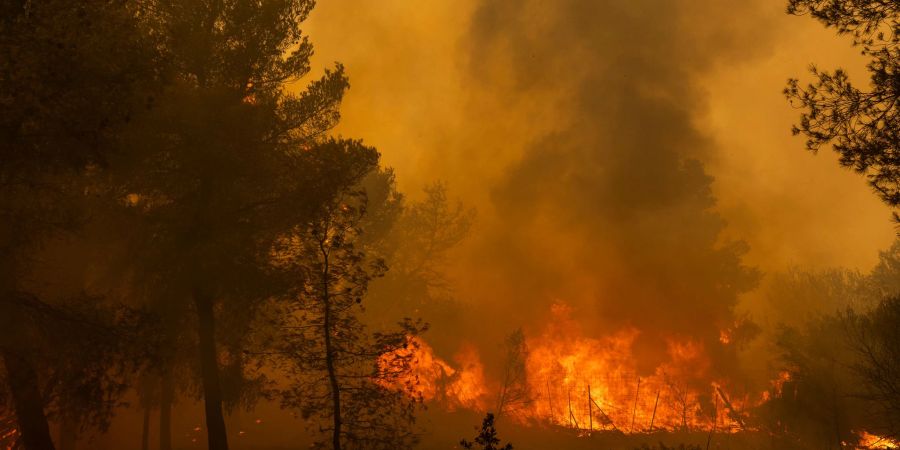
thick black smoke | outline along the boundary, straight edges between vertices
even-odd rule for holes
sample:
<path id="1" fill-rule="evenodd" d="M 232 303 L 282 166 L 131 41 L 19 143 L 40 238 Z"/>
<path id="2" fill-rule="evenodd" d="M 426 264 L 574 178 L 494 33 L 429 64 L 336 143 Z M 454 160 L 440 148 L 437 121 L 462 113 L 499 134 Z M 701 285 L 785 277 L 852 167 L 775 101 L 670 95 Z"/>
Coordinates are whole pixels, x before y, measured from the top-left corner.
<path id="1" fill-rule="evenodd" d="M 737 296 L 755 286 L 757 273 L 741 264 L 746 245 L 721 239 L 724 223 L 715 210 L 712 181 L 701 162 L 715 149 L 697 119 L 704 107 L 702 76 L 718 64 L 731 64 L 754 56 L 768 36 L 753 2 L 629 0 L 484 0 L 475 13 L 469 40 L 471 78 L 507 95 L 509 107 L 515 109 L 518 98 L 546 101 L 544 113 L 532 118 L 537 127 L 549 123 L 552 130 L 533 142 L 490 191 L 498 218 L 482 246 L 480 265 L 491 274 L 482 286 L 505 284 L 503 308 L 518 304 L 516 320 L 527 321 L 542 317 L 550 300 L 562 299 L 592 316 L 597 335 L 629 324 L 643 331 L 637 349 L 649 367 L 665 348 L 665 336 L 691 337 L 717 349 L 721 330 L 734 325 Z"/>

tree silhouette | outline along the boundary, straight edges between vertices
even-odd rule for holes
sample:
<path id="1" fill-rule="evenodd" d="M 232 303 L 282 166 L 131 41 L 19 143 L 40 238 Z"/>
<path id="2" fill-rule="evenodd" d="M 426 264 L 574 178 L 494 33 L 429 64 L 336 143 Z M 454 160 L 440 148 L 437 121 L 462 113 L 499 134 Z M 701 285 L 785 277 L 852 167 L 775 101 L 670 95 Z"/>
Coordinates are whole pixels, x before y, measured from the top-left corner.
<path id="1" fill-rule="evenodd" d="M 367 310 L 369 321 L 384 326 L 393 324 L 397 317 L 413 315 L 430 323 L 442 323 L 442 329 L 453 329 L 460 321 L 460 306 L 454 297 L 452 285 L 445 272 L 450 252 L 466 238 L 474 222 L 475 210 L 464 206 L 461 201 L 450 200 L 446 185 L 437 181 L 424 187 L 424 198 L 418 201 L 406 201 L 405 197 L 396 198 L 397 194 L 372 196 L 372 192 L 381 193 L 388 189 L 375 187 L 376 177 L 371 177 L 365 185 L 370 202 L 364 227 L 367 231 L 361 238 L 369 253 L 383 258 L 390 269 L 384 276 L 372 284 Z M 431 335 L 432 344 L 441 345 L 441 339 L 457 339 L 452 333 L 445 336 Z"/>
<path id="2" fill-rule="evenodd" d="M 789 0 L 788 13 L 799 15 L 808 14 L 827 27 L 834 27 L 840 35 L 848 35 L 867 61 L 870 88 L 862 89 L 853 84 L 845 70 L 821 71 L 813 67 L 814 82 L 804 87 L 795 79 L 790 80 L 784 95 L 804 110 L 793 132 L 806 136 L 806 148 L 814 152 L 829 143 L 840 156 L 840 164 L 865 175 L 869 184 L 882 201 L 895 210 L 900 204 L 900 103 L 900 4 L 893 1 L 819 0 Z M 882 298 L 880 306 L 870 313 L 858 315 L 851 312 L 845 319 L 852 332 L 850 342 L 860 360 L 855 368 L 862 377 L 867 398 L 879 409 L 887 431 L 892 437 L 900 434 L 899 420 L 900 401 L 895 380 L 897 376 L 897 328 L 900 323 L 895 290 L 896 278 L 891 276 L 894 257 L 886 251 L 877 271 L 872 276 L 874 296 Z M 900 222 L 900 215 L 894 212 L 895 221 Z"/>
<path id="3" fill-rule="evenodd" d="M 319 446 L 328 448 L 391 449 L 411 448 L 417 436 L 410 430 L 417 399 L 390 387 L 408 372 L 412 353 L 399 352 L 410 344 L 408 337 L 422 332 L 424 328 L 407 319 L 394 331 L 370 332 L 360 318 L 370 280 L 382 275 L 387 268 L 381 259 L 368 257 L 361 246 L 362 220 L 366 213 L 366 198 L 363 192 L 349 190 L 333 200 L 316 219 L 297 229 L 279 250 L 277 260 L 297 268 L 302 281 L 298 295 L 288 301 L 280 316 L 283 322 L 282 350 L 292 383 L 283 393 L 283 406 L 300 410 L 304 417 L 317 419 L 319 430 L 329 433 L 330 446 L 320 441 Z"/>
<path id="4" fill-rule="evenodd" d="M 769 404 L 761 405 L 757 413 L 759 417 L 775 416 L 772 426 L 783 432 L 802 436 L 804 442 L 820 447 L 832 447 L 852 437 L 852 431 L 861 425 L 853 421 L 856 404 L 852 395 L 857 388 L 847 367 L 853 362 L 855 356 L 847 344 L 845 321 L 836 313 L 808 319 L 802 326 L 782 328 L 776 337 L 775 342 L 781 360 L 791 375 L 791 379 L 782 386 L 783 394 L 771 400 Z"/>
<path id="5" fill-rule="evenodd" d="M 505 445 L 501 446 L 501 442 L 497 435 L 494 425 L 494 415 L 488 412 L 483 420 L 481 429 L 478 435 L 475 437 L 474 442 L 470 442 L 464 439 L 460 441 L 460 445 L 464 448 L 469 449 L 475 448 L 476 443 L 482 450 L 513 450 L 512 444 L 508 443 Z"/>
<path id="6" fill-rule="evenodd" d="M 0 358 L 6 371 L 4 381 L 11 395 L 24 448 L 31 450 L 54 449 L 47 421 L 47 407 L 55 398 L 42 395 L 47 383 L 61 395 L 57 399 L 72 398 L 58 391 L 66 386 L 87 389 L 75 372 L 65 372 L 60 366 L 74 361 L 55 358 L 63 345 L 73 352 L 74 336 L 94 328 L 69 308 L 51 302 L 35 290 L 44 281 L 35 269 L 36 256 L 52 241 L 80 229 L 97 190 L 96 185 L 111 153 L 121 151 L 116 137 L 140 106 L 140 100 L 156 85 L 155 54 L 137 19 L 137 6 L 132 2 L 83 1 L 74 2 L 50 0 L 41 2 L 11 1 L 0 4 L 0 155 L 0 316 L 7 324 L 0 333 Z M 91 366 L 90 355 L 105 359 L 108 355 L 84 351 L 84 364 Z M 66 377 L 50 378 L 55 373 Z"/>
<path id="7" fill-rule="evenodd" d="M 880 431 L 888 437 L 895 438 L 900 437 L 900 371 L 900 330 L 897 326 L 900 321 L 900 297 L 895 296 L 884 300 L 873 310 L 865 314 L 848 314 L 845 320 L 849 325 L 851 347 L 859 358 L 852 367 L 864 382 L 862 397 L 875 406 L 874 422 L 878 424 Z"/>
<path id="8" fill-rule="evenodd" d="M 137 117 L 124 140 L 133 151 L 112 162 L 122 198 L 145 223 L 143 263 L 153 283 L 163 282 L 170 294 L 157 300 L 166 302 L 170 317 L 192 326 L 210 449 L 228 449 L 223 409 L 229 393 L 225 372 L 241 375 L 242 345 L 261 303 L 287 286 L 269 263 L 269 250 L 279 235 L 319 213 L 322 202 L 332 199 L 346 180 L 357 180 L 377 159 L 377 154 L 352 141 L 326 139 L 324 134 L 337 123 L 339 103 L 348 84 L 340 64 L 297 94 L 287 87 L 309 73 L 312 47 L 299 27 L 315 3 L 310 0 L 259 2 L 209 0 L 191 1 L 152 0 L 142 3 L 147 27 L 164 59 L 165 88 L 153 100 L 153 108 Z M 219 360 L 222 354 L 230 355 L 227 361 Z"/>
<path id="9" fill-rule="evenodd" d="M 366 259 L 346 241 L 317 241 L 341 255 L 324 274 L 337 279 L 335 289 L 353 286 L 354 295 L 333 291 L 323 297 L 304 290 L 315 271 L 286 270 L 272 263 L 273 249 L 280 240 L 302 230 L 304 242 L 322 236 L 313 225 L 348 219 L 339 201 L 378 166 L 379 153 L 358 141 L 326 137 L 339 120 L 339 105 L 349 83 L 339 63 L 299 91 L 296 84 L 309 73 L 312 47 L 299 27 L 314 6 L 314 0 L 242 1 L 238 0 L 46 1 L 13 1 L 0 5 L 0 219 L 0 350 L 2 407 L 13 409 L 26 450 L 53 450 L 47 418 L 69 425 L 106 427 L 123 393 L 140 380 L 143 407 L 160 406 L 160 447 L 171 448 L 171 408 L 179 394 L 196 394 L 203 399 L 209 449 L 228 450 L 223 410 L 259 399 L 264 378 L 249 370 L 259 335 L 271 330 L 258 320 L 270 299 L 297 296 L 329 307 L 317 312 L 330 323 L 319 336 L 332 341 L 332 332 L 348 331 L 325 348 L 333 393 L 354 392 L 331 404 L 336 413 L 342 400 L 347 407 L 334 423 L 345 426 L 343 437 L 371 448 L 396 448 L 412 441 L 407 424 L 413 416 L 403 395 L 382 385 L 402 369 L 402 357 L 383 367 L 376 363 L 381 356 L 408 344 L 407 337 L 422 328 L 406 321 L 397 332 L 366 333 L 341 296 L 357 300 L 365 293 L 368 280 L 384 270 L 375 258 Z M 74 239 L 87 247 L 102 235 L 111 247 L 101 270 L 120 276 L 103 287 L 130 303 L 128 308 L 94 296 L 50 302 L 34 289 L 55 274 L 36 270 L 35 261 L 63 236 L 77 230 L 92 237 Z M 364 384 L 349 380 L 365 372 Z M 353 363 L 334 355 L 359 356 Z M 317 261 L 306 254 L 305 268 Z M 81 255 L 71 265 L 86 264 Z M 141 443 L 148 445 L 146 426 Z"/>
<path id="10" fill-rule="evenodd" d="M 527 380 L 526 364 L 528 356 L 528 351 L 522 329 L 518 328 L 508 335 L 505 342 L 506 350 L 506 357 L 504 363 L 504 373 L 498 400 L 497 413 L 498 418 L 503 415 L 515 415 L 519 409 L 527 406 L 531 401 Z"/>
<path id="11" fill-rule="evenodd" d="M 797 79 L 791 79 L 784 92 L 788 99 L 804 110 L 792 132 L 806 136 L 806 148 L 815 152 L 829 143 L 840 156 L 840 164 L 865 175 L 870 185 L 881 200 L 893 208 L 900 204 L 900 107 L 897 100 L 900 96 L 900 86 L 897 82 L 900 58 L 900 5 L 891 1 L 823 0 L 789 0 L 788 12 L 797 15 L 808 14 L 826 26 L 835 28 L 839 34 L 851 36 L 853 43 L 869 61 L 867 67 L 871 87 L 867 90 L 857 88 L 844 70 L 821 71 L 814 66 L 811 71 L 816 80 L 804 87 Z"/>

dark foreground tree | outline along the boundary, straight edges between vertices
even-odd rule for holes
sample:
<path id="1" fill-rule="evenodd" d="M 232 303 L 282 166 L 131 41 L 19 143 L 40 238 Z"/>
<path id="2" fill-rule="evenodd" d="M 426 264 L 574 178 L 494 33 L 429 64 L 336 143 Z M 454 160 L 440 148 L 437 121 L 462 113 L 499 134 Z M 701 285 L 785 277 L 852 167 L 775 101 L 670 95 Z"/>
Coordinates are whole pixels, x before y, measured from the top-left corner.
<path id="1" fill-rule="evenodd" d="M 409 449 L 417 440 L 412 428 L 417 400 L 400 389 L 392 388 L 402 384 L 398 380 L 408 373 L 412 353 L 404 351 L 410 343 L 408 338 L 422 332 L 423 328 L 406 319 L 395 331 L 370 332 L 361 320 L 362 306 L 371 279 L 381 276 L 386 269 L 382 260 L 369 258 L 361 248 L 362 220 L 365 215 L 367 202 L 364 193 L 348 190 L 324 207 L 316 219 L 296 229 L 293 236 L 286 238 L 279 253 L 282 263 L 299 271 L 303 281 L 299 294 L 288 302 L 281 315 L 284 329 L 281 354 L 285 357 L 292 384 L 283 392 L 283 406 L 300 411 L 304 418 L 313 418 L 318 429 L 328 433 L 330 442 L 317 443 L 321 448 L 344 449 Z"/>
<path id="2" fill-rule="evenodd" d="M 804 87 L 795 79 L 790 80 L 785 92 L 787 98 L 805 110 L 793 132 L 807 137 L 806 147 L 813 152 L 829 144 L 840 156 L 840 163 L 866 176 L 870 185 L 882 201 L 895 210 L 900 204 L 900 2 L 884 0 L 789 0 L 787 12 L 797 15 L 810 15 L 827 27 L 836 29 L 839 35 L 849 36 L 868 62 L 869 87 L 859 88 L 844 70 L 824 71 L 813 68 L 814 82 Z M 850 341 L 858 358 L 855 368 L 862 379 L 864 397 L 879 409 L 881 425 L 890 436 L 895 437 L 900 433 L 898 409 L 900 394 L 896 381 L 898 374 L 897 331 L 900 327 L 900 316 L 894 294 L 897 278 L 883 275 L 893 273 L 891 254 L 882 254 L 882 272 L 873 274 L 876 284 L 872 292 L 888 297 L 873 311 L 856 315 L 851 313 L 846 319 L 852 330 Z M 900 216 L 895 211 L 894 218 L 900 223 Z"/>
<path id="3" fill-rule="evenodd" d="M 149 285 L 164 283 L 168 296 L 154 299 L 166 303 L 167 316 L 184 323 L 196 338 L 195 354 L 199 363 L 199 382 L 204 402 L 209 449 L 226 450 L 228 446 L 223 409 L 228 391 L 222 365 L 242 365 L 241 343 L 260 304 L 285 286 L 267 259 L 275 237 L 310 219 L 347 179 L 359 178 L 352 161 L 337 159 L 362 150 L 356 143 L 324 139 L 324 134 L 337 123 L 339 103 L 348 84 L 340 65 L 296 95 L 289 86 L 309 73 L 312 48 L 299 27 L 314 5 L 313 0 L 286 0 L 255 2 L 231 0 L 148 0 L 143 11 L 165 59 L 166 89 L 152 99 L 153 109 L 138 117 L 125 140 L 135 152 L 114 162 L 122 199 L 146 222 L 145 249 L 139 271 L 151 274 Z M 346 149 L 344 153 L 328 151 L 332 146 Z M 229 373 L 240 373 L 239 366 Z"/>
<path id="4" fill-rule="evenodd" d="M 893 297 L 883 301 L 877 308 L 864 315 L 850 314 L 846 319 L 850 328 L 850 344 L 860 358 L 851 366 L 864 382 L 862 397 L 875 407 L 869 418 L 875 425 L 878 432 L 895 439 L 900 437 L 900 326 L 900 297 Z"/>
<path id="5" fill-rule="evenodd" d="M 47 379 L 55 362 L 47 359 L 60 346 L 45 339 L 28 341 L 25 336 L 60 337 L 69 345 L 73 338 L 60 333 L 41 333 L 52 328 L 68 311 L 49 304 L 32 290 L 41 283 L 34 272 L 34 257 L 50 240 L 78 229 L 84 215 L 84 200 L 91 192 L 89 179 L 104 168 L 110 151 L 116 150 L 115 138 L 155 79 L 153 53 L 141 30 L 135 2 L 98 0 L 70 1 L 14 1 L 0 3 L 0 316 L 5 321 L 0 334 L 0 359 L 25 449 L 46 450 L 54 448 L 47 421 L 45 386 L 58 380 Z"/>
<path id="6" fill-rule="evenodd" d="M 770 420 L 762 426 L 771 427 L 773 435 L 786 437 L 795 436 L 801 441 L 794 445 L 806 445 L 810 448 L 828 448 L 841 447 L 841 443 L 854 438 L 853 431 L 864 427 L 859 418 L 861 404 L 854 396 L 859 390 L 849 366 L 857 359 L 847 342 L 846 323 L 841 313 L 834 312 L 810 319 L 801 326 L 782 328 L 777 338 L 778 357 L 790 375 L 780 387 L 782 391 L 755 411 L 754 420 Z"/>
<path id="7" fill-rule="evenodd" d="M 486 416 L 483 420 L 481 429 L 473 442 L 468 441 L 464 439 L 459 442 L 463 448 L 470 449 L 476 448 L 475 446 L 477 443 L 479 449 L 486 450 L 514 450 L 511 442 L 501 446 L 501 442 L 497 435 L 494 425 L 494 415 L 488 412 Z"/>
<path id="8" fill-rule="evenodd" d="M 829 144 L 840 156 L 840 164 L 865 175 L 870 185 L 881 199 L 892 208 L 900 205 L 900 101 L 900 4 L 894 1 L 826 0 L 789 0 L 788 13 L 798 15 L 810 15 L 827 27 L 835 28 L 840 35 L 849 35 L 864 56 L 868 58 L 869 88 L 862 89 L 853 84 L 845 70 L 821 71 L 813 67 L 814 82 L 803 87 L 797 79 L 790 80 L 784 94 L 804 111 L 793 132 L 807 137 L 806 147 L 814 152 Z"/>
<path id="9" fill-rule="evenodd" d="M 122 405 L 122 398 L 143 359 L 141 355 L 141 342 L 142 316 L 128 309 L 115 307 L 98 299 L 89 297 L 60 302 L 47 303 L 35 297 L 21 300 L 15 315 L 2 316 L 0 326 L 15 327 L 21 333 L 6 340 L 25 354 L 39 355 L 30 361 L 31 372 L 22 372 L 8 368 L 0 377 L 9 387 L 10 402 L 17 412 L 39 404 L 45 417 L 53 419 L 62 426 L 59 448 L 72 448 L 80 430 L 95 429 L 103 431 L 108 427 L 116 409 Z M 26 380 L 40 382 L 39 391 L 16 391 L 14 386 L 27 386 Z M 25 428 L 20 427 L 25 448 L 30 448 L 25 436 Z"/>

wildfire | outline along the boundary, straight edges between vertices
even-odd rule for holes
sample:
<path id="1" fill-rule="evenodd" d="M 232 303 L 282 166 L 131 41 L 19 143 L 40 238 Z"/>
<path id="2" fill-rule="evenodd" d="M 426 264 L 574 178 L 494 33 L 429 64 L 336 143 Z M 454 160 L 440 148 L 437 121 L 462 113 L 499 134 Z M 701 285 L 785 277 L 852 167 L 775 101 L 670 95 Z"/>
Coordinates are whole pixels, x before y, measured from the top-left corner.
<path id="1" fill-rule="evenodd" d="M 790 372 L 786 371 L 781 371 L 775 379 L 770 382 L 771 385 L 771 389 L 762 393 L 762 401 L 767 401 L 773 397 L 782 397 L 784 389 L 784 384 L 791 381 L 791 376 Z"/>
<path id="2" fill-rule="evenodd" d="M 686 339 L 669 339 L 666 351 L 668 360 L 657 367 L 653 373 L 640 375 L 632 348 L 640 332 L 632 328 L 623 329 L 603 338 L 582 337 L 576 325 L 568 318 L 569 311 L 563 304 L 553 307 L 554 320 L 541 336 L 528 340 L 527 380 L 532 400 L 523 416 L 539 421 L 591 431 L 613 429 L 628 433 L 667 429 L 716 429 L 720 431 L 735 431 L 743 427 L 742 412 L 724 390 L 725 381 L 709 381 L 710 364 L 702 344 Z"/>
<path id="3" fill-rule="evenodd" d="M 412 390 L 414 394 L 426 401 L 442 402 L 448 409 L 462 408 L 476 410 L 483 410 L 488 392 L 485 381 L 483 368 L 476 348 L 467 345 L 455 355 L 454 360 L 457 364 L 458 369 L 435 355 L 433 348 L 419 338 L 411 336 L 409 349 L 400 352 L 414 352 L 409 374 L 399 383 Z"/>
<path id="4" fill-rule="evenodd" d="M 720 333 L 719 340 L 722 344 L 727 345 L 731 343 L 732 337 L 732 331 L 729 329 L 724 329 L 720 331 Z"/>
<path id="5" fill-rule="evenodd" d="M 891 439 L 873 434 L 863 431 L 858 433 L 859 438 L 858 449 L 896 449 L 900 448 L 900 443 Z"/>
<path id="6" fill-rule="evenodd" d="M 499 387 L 498 382 L 488 382 L 475 347 L 466 346 L 449 362 L 437 357 L 431 347 L 419 338 L 410 338 L 413 344 L 408 351 L 415 355 L 410 373 L 403 383 L 425 400 L 440 403 L 449 409 L 462 408 L 485 411 L 487 406 L 498 407 L 502 414 L 524 424 L 543 424 L 576 429 L 586 433 L 614 429 L 624 433 L 642 433 L 665 430 L 708 430 L 719 433 L 732 433 L 748 429 L 749 410 L 774 397 L 780 397 L 790 374 L 781 372 L 767 391 L 753 395 L 734 395 L 728 380 L 717 378 L 705 343 L 686 337 L 670 337 L 661 351 L 662 357 L 654 369 L 641 371 L 633 348 L 642 331 L 630 327 L 614 330 L 602 337 L 587 337 L 570 317 L 570 309 L 561 303 L 552 307 L 552 317 L 541 333 L 525 339 L 521 378 L 504 381 L 519 385 Z M 515 403 L 504 407 L 495 404 L 501 391 L 514 393 Z"/>

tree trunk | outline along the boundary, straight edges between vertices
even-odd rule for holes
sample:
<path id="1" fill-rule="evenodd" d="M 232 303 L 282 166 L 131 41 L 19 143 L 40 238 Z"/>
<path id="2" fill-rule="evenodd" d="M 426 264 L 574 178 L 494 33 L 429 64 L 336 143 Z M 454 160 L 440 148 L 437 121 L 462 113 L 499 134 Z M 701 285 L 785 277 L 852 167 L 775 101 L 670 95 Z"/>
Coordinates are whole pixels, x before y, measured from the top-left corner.
<path id="1" fill-rule="evenodd" d="M 333 411 L 333 434 L 332 438 L 333 444 L 333 450 L 341 450 L 341 410 L 340 389 L 336 374 L 334 349 L 331 339 L 332 332 L 331 315 L 331 301 L 328 280 L 329 266 L 326 252 L 325 257 L 325 264 L 323 274 L 323 290 L 324 316 L 323 325 L 325 348 L 326 363 L 330 385 Z"/>
<path id="2" fill-rule="evenodd" d="M 174 395 L 174 389 L 171 371 L 167 371 L 162 375 L 161 386 L 160 406 L 159 417 L 159 446 L 160 450 L 172 450 L 171 429 L 171 423 L 172 407 Z"/>
<path id="3" fill-rule="evenodd" d="M 212 299 L 200 292 L 195 292 L 194 299 L 198 315 L 199 345 L 202 383 L 204 398 L 209 450 L 228 450 L 228 445 L 224 420 L 217 353 L 215 343 L 215 320 Z"/>
<path id="4" fill-rule="evenodd" d="M 76 421 L 68 417 L 64 417 L 60 424 L 59 446 L 59 450 L 75 450 L 78 434 L 78 425 Z"/>
<path id="5" fill-rule="evenodd" d="M 43 401 L 35 370 L 31 362 L 25 357 L 8 348 L 2 348 L 3 361 L 7 372 L 7 380 L 15 409 L 21 440 L 26 450 L 56 450 L 51 437 L 50 428 L 43 407 Z"/>

